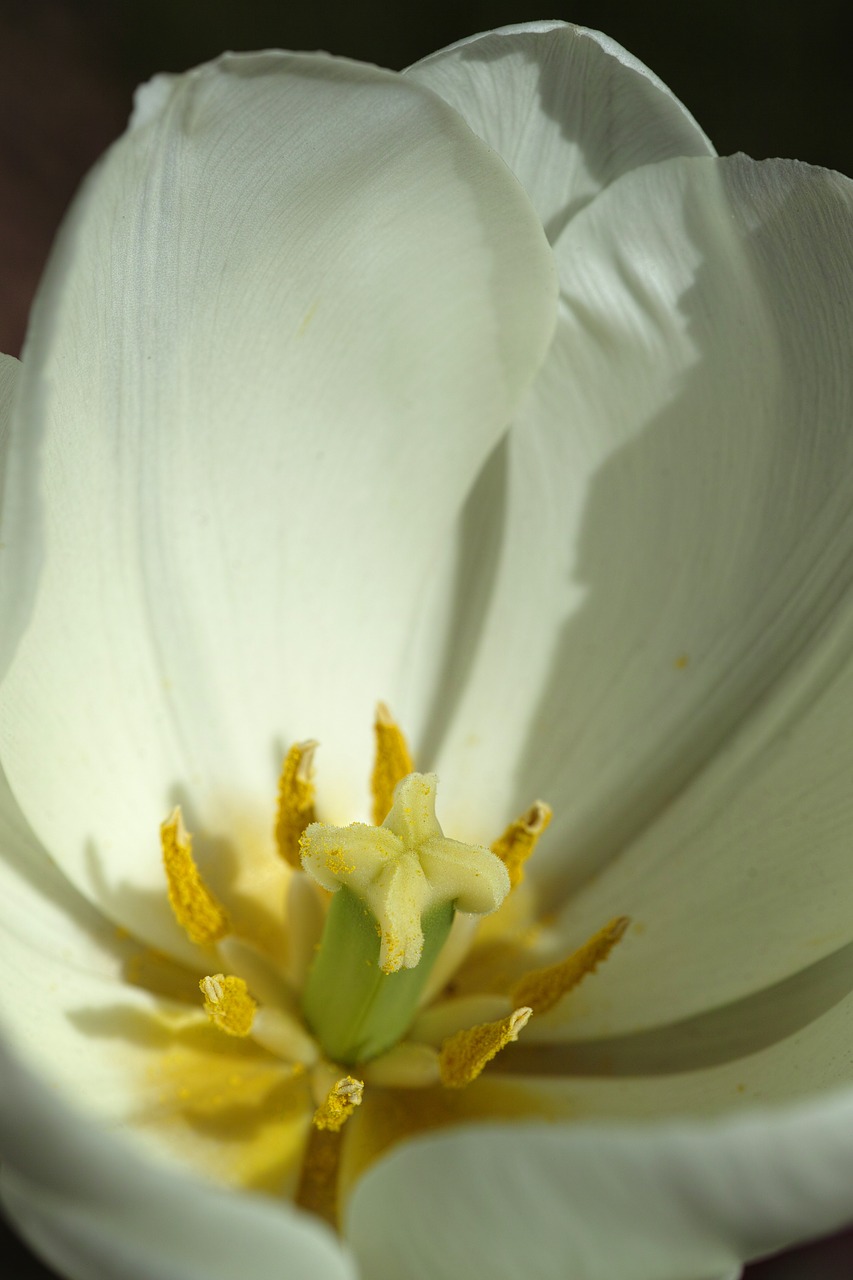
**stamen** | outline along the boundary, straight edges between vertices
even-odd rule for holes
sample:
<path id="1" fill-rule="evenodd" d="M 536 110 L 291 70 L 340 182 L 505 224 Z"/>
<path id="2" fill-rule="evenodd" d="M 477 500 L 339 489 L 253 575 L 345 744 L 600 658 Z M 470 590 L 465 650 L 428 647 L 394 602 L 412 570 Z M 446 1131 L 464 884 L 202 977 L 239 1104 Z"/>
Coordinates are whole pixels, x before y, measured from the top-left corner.
<path id="1" fill-rule="evenodd" d="M 443 1043 L 439 1056 L 439 1063 L 441 1082 L 446 1088 L 462 1088 L 477 1078 L 486 1066 L 506 1045 L 517 1040 L 519 1033 L 527 1023 L 532 1013 L 530 1007 L 520 1007 L 508 1016 L 496 1022 L 478 1025 L 458 1032 Z"/>
<path id="2" fill-rule="evenodd" d="M 509 873 L 511 888 L 515 888 L 524 878 L 524 865 L 533 853 L 539 838 L 547 828 L 552 818 L 552 810 L 544 801 L 536 801 L 526 812 L 508 826 L 500 838 L 492 844 L 491 849 L 503 862 Z"/>
<path id="3" fill-rule="evenodd" d="M 322 1218 L 336 1229 L 339 1215 L 338 1190 L 342 1135 L 338 1132 L 313 1128 L 309 1130 L 302 1162 L 299 1184 L 294 1198 L 297 1206 Z"/>
<path id="4" fill-rule="evenodd" d="M 538 1016 L 554 1007 L 562 997 L 575 987 L 603 961 L 623 936 L 630 922 L 628 917 L 622 916 L 612 920 L 577 950 L 564 960 L 552 966 L 529 972 L 511 988 L 510 997 L 514 1004 L 521 1003 L 528 1004 Z"/>
<path id="5" fill-rule="evenodd" d="M 515 1006 L 505 994 L 472 994 L 438 1001 L 421 1010 L 411 1027 L 408 1034 L 413 1041 L 438 1047 L 459 1031 L 478 1025 L 497 1022 L 510 1014 Z"/>
<path id="6" fill-rule="evenodd" d="M 230 932 L 231 926 L 227 913 L 203 882 L 192 855 L 191 837 L 184 827 L 181 810 L 178 805 L 160 828 L 162 854 L 168 886 L 169 901 L 176 919 L 192 942 L 202 946 L 212 944 Z"/>
<path id="7" fill-rule="evenodd" d="M 236 1037 L 247 1037 L 251 1032 L 258 1004 L 249 993 L 245 982 L 242 978 L 220 974 L 204 977 L 199 984 L 204 997 L 204 1007 L 214 1025 L 227 1034 Z"/>
<path id="8" fill-rule="evenodd" d="M 362 1100 L 364 1086 L 360 1080 L 347 1076 L 334 1082 L 325 1097 L 322 1091 L 334 1077 L 327 1074 L 323 1066 L 319 1064 L 312 1073 L 312 1084 L 315 1096 L 323 1099 L 314 1115 L 304 1151 L 298 1188 L 295 1195 L 295 1202 L 299 1207 L 319 1216 L 336 1228 L 339 1216 L 339 1203 L 338 1190 L 342 1140 L 341 1128 Z"/>
<path id="9" fill-rule="evenodd" d="M 425 1009 L 445 988 L 451 980 L 470 951 L 476 938 L 482 918 L 476 916 L 456 914 L 449 935 L 430 974 L 421 997 L 420 1006 Z"/>
<path id="10" fill-rule="evenodd" d="M 438 1083 L 440 1079 L 439 1058 L 436 1049 L 426 1044 L 405 1041 L 396 1045 L 392 1049 L 360 1067 L 367 1085 L 395 1088 L 422 1088 Z"/>
<path id="11" fill-rule="evenodd" d="M 317 1062 L 319 1052 L 316 1043 L 306 1031 L 300 1021 L 283 1010 L 273 1006 L 262 1006 L 257 1009 L 251 1029 L 252 1036 L 255 1042 L 284 1060 L 303 1067 L 311 1067 Z"/>
<path id="12" fill-rule="evenodd" d="M 285 862 L 297 870 L 301 870 L 299 847 L 300 838 L 308 825 L 316 820 L 315 807 L 315 788 L 313 780 L 313 757 L 318 743 L 313 739 L 294 744 L 289 750 L 283 764 L 278 787 L 275 838 L 279 854 Z"/>
<path id="13" fill-rule="evenodd" d="M 328 1130 L 337 1133 L 361 1103 L 364 1089 L 363 1082 L 351 1076 L 346 1076 L 336 1082 L 321 1105 L 315 1112 L 313 1118 L 313 1126 L 319 1130 Z"/>
<path id="14" fill-rule="evenodd" d="M 372 818 L 374 825 L 378 826 L 384 821 L 392 806 L 396 786 L 403 778 L 414 771 L 415 766 L 403 732 L 394 720 L 386 703 L 379 702 L 376 709 L 374 728 L 376 745 L 375 758 L 371 779 L 372 803 Z"/>
<path id="15" fill-rule="evenodd" d="M 239 974 L 248 985 L 259 1004 L 263 1006 L 288 1006 L 288 989 L 279 964 L 250 940 L 231 934 L 217 945 L 217 952 L 221 965 L 229 972 Z"/>

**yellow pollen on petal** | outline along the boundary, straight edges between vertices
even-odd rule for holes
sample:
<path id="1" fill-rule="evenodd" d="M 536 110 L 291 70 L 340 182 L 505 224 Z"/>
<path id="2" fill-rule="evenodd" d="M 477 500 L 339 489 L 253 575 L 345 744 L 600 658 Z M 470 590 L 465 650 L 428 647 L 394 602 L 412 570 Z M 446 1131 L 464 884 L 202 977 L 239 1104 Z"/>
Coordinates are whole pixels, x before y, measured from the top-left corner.
<path id="1" fill-rule="evenodd" d="M 258 1004 L 249 993 L 245 981 L 240 977 L 220 974 L 205 977 L 198 983 L 204 997 L 205 1010 L 215 1026 L 227 1034 L 236 1037 L 247 1037 L 251 1032 Z"/>
<path id="2" fill-rule="evenodd" d="M 193 858 L 191 837 L 184 827 L 181 810 L 178 805 L 160 828 L 163 861 L 167 880 L 169 901 L 176 919 L 191 941 L 199 945 L 209 945 L 229 934 L 231 927 L 228 914 L 204 883 Z"/>
<path id="3" fill-rule="evenodd" d="M 325 1100 L 315 1112 L 313 1118 L 313 1126 L 319 1130 L 328 1130 L 337 1133 L 361 1103 L 363 1097 L 364 1085 L 362 1081 L 350 1076 L 346 1076 L 336 1082 L 329 1092 Z"/>
<path id="4" fill-rule="evenodd" d="M 575 987 L 602 962 L 606 959 L 612 949 L 622 938 L 630 922 L 628 917 L 622 916 L 612 920 L 566 959 L 551 966 L 527 973 L 511 988 L 510 997 L 513 1003 L 526 1003 L 538 1015 L 546 1012 L 555 1006 L 561 998 Z"/>
<path id="5" fill-rule="evenodd" d="M 307 826 L 316 820 L 315 805 L 315 788 L 313 778 L 313 756 L 318 744 L 314 739 L 293 744 L 286 755 L 279 780 L 275 829 L 275 836 L 278 852 L 282 859 L 295 869 L 301 870 L 299 846 L 300 839 Z"/>
<path id="6" fill-rule="evenodd" d="M 380 825 L 385 819 L 393 804 L 395 788 L 402 779 L 416 770 L 404 735 L 385 703 L 379 702 L 376 709 L 374 725 L 375 743 L 375 757 L 371 780 L 372 804 L 372 818 L 374 825 Z"/>
<path id="7" fill-rule="evenodd" d="M 461 1088 L 469 1084 L 478 1077 L 488 1063 L 505 1047 L 518 1039 L 519 1033 L 527 1023 L 533 1011 L 528 1007 L 519 1007 L 506 1017 L 494 1022 L 479 1025 L 457 1032 L 442 1043 L 439 1058 L 440 1082 L 447 1088 Z"/>
<path id="8" fill-rule="evenodd" d="M 523 866 L 533 853 L 539 838 L 547 828 L 552 818 L 552 810 L 544 801 L 536 801 L 526 812 L 508 826 L 500 838 L 492 844 L 491 851 L 504 862 L 510 877 L 511 888 L 515 888 L 524 878 Z"/>

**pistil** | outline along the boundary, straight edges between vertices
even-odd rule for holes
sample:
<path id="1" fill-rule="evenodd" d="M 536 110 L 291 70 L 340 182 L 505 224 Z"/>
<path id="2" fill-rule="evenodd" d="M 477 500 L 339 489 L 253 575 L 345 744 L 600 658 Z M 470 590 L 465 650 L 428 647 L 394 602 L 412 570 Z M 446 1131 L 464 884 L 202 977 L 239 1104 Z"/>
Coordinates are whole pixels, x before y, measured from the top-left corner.
<path id="1" fill-rule="evenodd" d="M 375 1057 L 399 1041 L 411 1023 L 431 969 L 449 933 L 456 910 L 483 915 L 498 908 L 509 890 L 509 876 L 501 860 L 488 850 L 445 838 L 435 814 L 436 776 L 411 773 L 398 784 L 391 809 L 380 828 L 356 823 L 342 829 L 315 822 L 306 829 L 301 843 L 304 869 L 333 894 L 322 940 L 302 996 L 305 1018 L 331 1059 L 349 1065 Z"/>

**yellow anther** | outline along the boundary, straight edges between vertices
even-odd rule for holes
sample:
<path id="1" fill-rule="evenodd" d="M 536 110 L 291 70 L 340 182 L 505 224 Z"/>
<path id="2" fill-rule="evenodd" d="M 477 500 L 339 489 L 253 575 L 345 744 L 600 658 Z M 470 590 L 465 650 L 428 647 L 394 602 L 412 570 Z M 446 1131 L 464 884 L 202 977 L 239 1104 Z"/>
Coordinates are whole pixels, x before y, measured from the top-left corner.
<path id="1" fill-rule="evenodd" d="M 549 967 L 529 972 L 511 988 L 510 997 L 513 1003 L 524 1003 L 530 1006 L 537 1015 L 544 1013 L 554 1007 L 563 996 L 575 987 L 605 959 L 624 934 L 630 922 L 629 918 L 622 916 L 612 920 L 566 959 Z"/>
<path id="2" fill-rule="evenodd" d="M 407 775 L 414 771 L 415 766 L 403 733 L 393 718 L 389 709 L 385 703 L 381 702 L 377 705 L 374 724 L 375 742 L 375 758 L 371 780 L 372 802 L 372 818 L 374 825 L 381 825 L 392 807 L 396 785 Z"/>
<path id="3" fill-rule="evenodd" d="M 526 812 L 508 826 L 500 838 L 492 844 L 491 849 L 504 863 L 510 876 L 511 888 L 515 888 L 524 878 L 523 866 L 534 851 L 539 838 L 549 825 L 552 817 L 552 809 L 543 801 L 536 801 Z"/>
<path id="4" fill-rule="evenodd" d="M 275 830 L 275 835 L 278 851 L 283 860 L 296 869 L 301 869 L 299 842 L 302 834 L 308 825 L 316 820 L 315 807 L 315 788 L 313 780 L 313 755 L 318 744 L 314 739 L 293 744 L 286 755 L 279 780 Z"/>
<path id="5" fill-rule="evenodd" d="M 160 827 L 162 854 L 168 886 L 168 898 L 176 919 L 193 943 L 207 945 L 217 941 L 230 932 L 230 923 L 227 913 L 204 884 L 192 855 L 191 837 L 184 826 L 180 807 L 176 807 L 170 816 Z"/>
<path id="6" fill-rule="evenodd" d="M 213 1024 L 229 1035 L 237 1037 L 247 1037 L 251 1032 L 258 1004 L 249 993 L 245 981 L 237 976 L 227 976 L 222 973 L 205 977 L 198 983 L 204 997 L 204 1007 Z"/>
<path id="7" fill-rule="evenodd" d="M 364 1089 L 363 1082 L 351 1076 L 346 1076 L 336 1082 L 321 1105 L 314 1113 L 313 1124 L 316 1129 L 338 1132 L 361 1103 Z"/>
<path id="8" fill-rule="evenodd" d="M 439 1056 L 439 1066 L 441 1082 L 446 1088 L 462 1088 L 477 1078 L 488 1063 L 508 1044 L 517 1040 L 520 1032 L 527 1023 L 532 1013 L 530 1007 L 519 1007 L 508 1016 L 497 1021 L 478 1025 L 458 1032 L 443 1042 Z"/>

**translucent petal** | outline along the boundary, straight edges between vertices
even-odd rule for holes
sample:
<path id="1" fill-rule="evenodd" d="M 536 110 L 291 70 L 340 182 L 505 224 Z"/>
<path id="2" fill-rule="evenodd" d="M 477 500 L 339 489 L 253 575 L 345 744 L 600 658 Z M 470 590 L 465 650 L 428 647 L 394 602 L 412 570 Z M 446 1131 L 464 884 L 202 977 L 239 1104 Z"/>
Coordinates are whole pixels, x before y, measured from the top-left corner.
<path id="1" fill-rule="evenodd" d="M 215 863 L 222 896 L 273 899 L 283 891 L 268 869 L 276 780 L 286 746 L 315 733 L 321 740 L 319 805 L 326 818 L 351 820 L 363 806 L 373 703 L 394 687 L 422 574 L 481 462 L 505 426 L 543 357 L 554 324 L 554 264 L 537 217 L 505 167 L 437 96 L 390 73 L 316 55 L 232 55 L 184 77 L 162 78 L 143 91 L 133 126 L 86 182 L 54 251 L 29 335 L 20 409 L 11 440 L 6 615 L 16 635 L 30 616 L 2 694 L 2 755 L 16 794 L 52 854 L 91 898 L 165 949 L 184 948 L 163 896 L 155 830 L 177 801 L 184 809 L 201 863 Z"/>
<path id="2" fill-rule="evenodd" d="M 454 692 L 452 723 L 426 723 L 424 763 L 442 776 L 442 823 L 461 838 L 480 839 L 486 814 L 494 830 L 538 794 L 556 814 L 529 867 L 529 876 L 556 902 L 596 873 L 595 883 L 573 897 L 554 941 L 554 960 L 616 913 L 632 916 L 636 926 L 577 1006 L 584 1036 L 612 1034 L 665 1022 L 725 1003 L 796 972 L 849 939 L 849 834 L 853 826 L 853 762 L 847 710 L 853 697 L 853 437 L 847 427 L 853 402 L 848 340 L 853 324 L 851 183 L 835 175 L 791 164 L 698 159 L 649 166 L 620 178 L 569 225 L 558 247 L 564 274 L 563 307 L 556 347 L 505 447 L 491 462 L 461 535 L 458 571 L 480 613 L 464 666 L 449 657 L 436 687 Z M 445 653 L 457 654 L 472 616 L 459 609 Z M 477 554 L 493 567 L 488 595 L 476 577 Z"/>
<path id="3" fill-rule="evenodd" d="M 436 91 L 461 113 L 473 130 L 500 154 L 524 186 L 553 244 L 569 220 L 602 189 L 633 168 L 670 157 L 713 154 L 712 146 L 691 115 L 658 78 L 611 38 L 576 25 L 544 22 L 511 26 L 466 39 L 417 63 L 404 74 Z"/>

